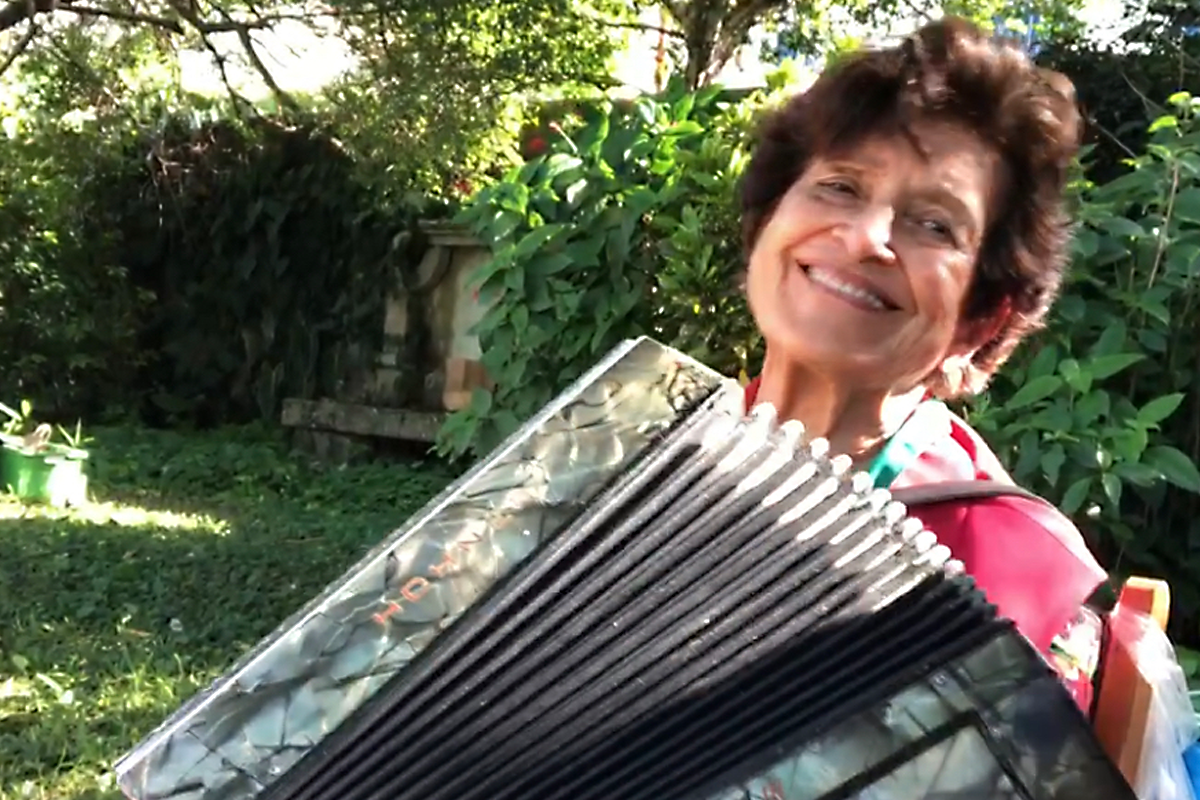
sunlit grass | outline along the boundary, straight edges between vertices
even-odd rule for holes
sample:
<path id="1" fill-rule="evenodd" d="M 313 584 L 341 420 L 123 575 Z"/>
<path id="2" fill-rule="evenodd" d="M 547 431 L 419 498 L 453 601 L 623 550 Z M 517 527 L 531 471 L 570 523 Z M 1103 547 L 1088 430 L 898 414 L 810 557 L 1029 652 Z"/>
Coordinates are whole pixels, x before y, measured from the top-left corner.
<path id="1" fill-rule="evenodd" d="M 438 466 L 394 463 L 328 470 L 298 460 L 272 439 L 235 432 L 193 437 L 124 430 L 99 437 L 93 454 L 95 503 L 70 511 L 25 506 L 0 496 L 0 800 L 114 800 L 121 796 L 113 783 L 112 764 L 174 710 L 227 669 L 231 663 L 445 485 L 451 474 Z"/>
<path id="2" fill-rule="evenodd" d="M 228 521 L 206 514 L 182 512 L 145 508 L 137 505 L 110 501 L 93 502 L 84 507 L 69 510 L 22 503 L 10 496 L 0 496 L 0 520 L 63 520 L 75 524 L 118 525 L 124 527 L 137 527 L 157 529 L 164 531 L 194 531 L 221 535 L 229 532 Z"/>

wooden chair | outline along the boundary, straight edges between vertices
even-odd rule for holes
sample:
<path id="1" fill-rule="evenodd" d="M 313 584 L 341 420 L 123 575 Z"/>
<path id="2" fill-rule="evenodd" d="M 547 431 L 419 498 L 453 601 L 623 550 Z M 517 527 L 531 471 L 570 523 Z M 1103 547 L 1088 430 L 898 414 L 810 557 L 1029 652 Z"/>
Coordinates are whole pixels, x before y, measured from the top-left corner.
<path id="1" fill-rule="evenodd" d="M 1101 744 L 1132 786 L 1137 784 L 1153 692 L 1150 682 L 1140 669 L 1127 642 L 1113 638 L 1106 642 L 1098 673 L 1100 680 L 1095 706 L 1094 725 Z M 1170 593 L 1168 584 L 1162 580 L 1134 577 L 1128 580 L 1122 589 L 1114 614 L 1121 610 L 1134 611 L 1148 616 L 1165 631 L 1170 609 Z"/>

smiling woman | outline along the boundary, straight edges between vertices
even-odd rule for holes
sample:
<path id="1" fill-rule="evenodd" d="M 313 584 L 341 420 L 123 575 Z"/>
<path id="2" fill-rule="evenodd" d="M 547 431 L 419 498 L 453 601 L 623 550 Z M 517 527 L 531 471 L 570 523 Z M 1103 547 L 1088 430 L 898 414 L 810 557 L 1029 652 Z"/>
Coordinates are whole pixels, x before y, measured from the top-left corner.
<path id="1" fill-rule="evenodd" d="M 1020 50 L 989 38 L 967 22 L 949 19 L 923 27 L 897 47 L 860 52 L 837 63 L 768 118 L 743 182 L 743 226 L 748 304 L 767 345 L 762 373 L 747 386 L 747 406 L 770 402 L 782 418 L 800 420 L 811 435 L 827 438 L 834 451 L 848 454 L 883 487 L 901 489 L 988 481 L 1011 485 L 1011 480 L 982 439 L 941 401 L 978 392 L 1024 337 L 1039 326 L 1057 293 L 1067 257 L 1069 221 L 1063 192 L 1080 142 L 1081 120 L 1068 79 L 1035 67 Z M 914 510 L 986 590 L 990 599 L 1045 651 L 1066 640 L 1077 642 L 1083 603 L 1106 577 L 1072 524 L 1052 509 L 1039 514 L 971 501 L 960 499 Z M 1086 675 L 1078 696 L 1086 700 Z"/>

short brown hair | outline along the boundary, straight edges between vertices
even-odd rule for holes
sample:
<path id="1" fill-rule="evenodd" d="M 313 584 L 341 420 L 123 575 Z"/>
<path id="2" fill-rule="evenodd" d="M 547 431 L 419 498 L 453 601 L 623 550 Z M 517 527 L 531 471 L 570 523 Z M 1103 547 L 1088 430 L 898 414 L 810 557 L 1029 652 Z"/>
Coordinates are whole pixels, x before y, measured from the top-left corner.
<path id="1" fill-rule="evenodd" d="M 1078 151 L 1083 127 L 1071 82 L 1061 74 L 1039 68 L 1015 46 L 990 38 L 970 22 L 951 17 L 922 27 L 897 46 L 854 53 L 826 69 L 811 87 L 767 115 L 742 183 L 742 237 L 747 259 L 761 230 L 779 202 L 813 157 L 856 144 L 870 135 L 896 133 L 911 136 L 910 125 L 923 120 L 951 121 L 968 127 L 1001 153 L 1007 183 L 990 218 L 963 313 L 967 320 L 987 319 L 1007 304 L 1011 313 L 992 340 L 978 350 L 965 374 L 953 380 L 933 381 L 935 391 L 945 397 L 978 392 L 1024 337 L 1040 327 L 1059 290 L 1069 256 L 1071 230 L 1065 192 L 1072 162 Z"/>

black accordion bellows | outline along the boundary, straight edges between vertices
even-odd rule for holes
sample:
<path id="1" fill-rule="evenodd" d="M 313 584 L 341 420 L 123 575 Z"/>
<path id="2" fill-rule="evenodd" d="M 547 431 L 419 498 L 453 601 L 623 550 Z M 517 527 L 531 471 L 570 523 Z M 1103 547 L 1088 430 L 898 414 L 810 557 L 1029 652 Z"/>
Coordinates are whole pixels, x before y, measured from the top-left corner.
<path id="1" fill-rule="evenodd" d="M 684 413 L 552 532 L 525 531 L 539 543 L 399 671 L 255 796 L 268 800 L 826 800 L 834 798 L 1132 798 L 1127 786 L 1091 737 L 1086 721 L 1039 657 L 973 586 L 934 537 L 863 475 L 851 475 L 847 459 L 829 457 L 824 442 L 809 442 L 795 423 L 777 425 L 768 409 L 743 418 L 720 389 Z M 400 616 L 379 615 L 379 625 L 405 625 Z"/>

